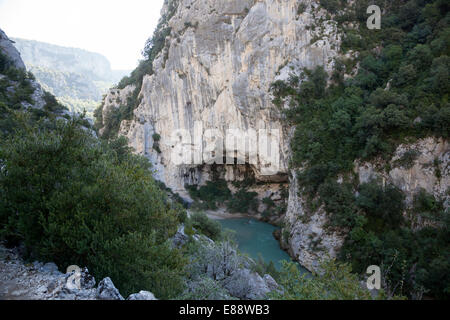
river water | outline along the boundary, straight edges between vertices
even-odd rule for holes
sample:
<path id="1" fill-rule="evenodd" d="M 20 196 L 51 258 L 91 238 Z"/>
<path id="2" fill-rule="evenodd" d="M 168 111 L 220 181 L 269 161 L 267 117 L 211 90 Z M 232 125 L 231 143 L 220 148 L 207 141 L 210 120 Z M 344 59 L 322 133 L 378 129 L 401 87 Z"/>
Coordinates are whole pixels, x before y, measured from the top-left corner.
<path id="1" fill-rule="evenodd" d="M 274 238 L 273 233 L 278 227 L 256 220 L 248 218 L 240 218 L 238 219 L 231 219 L 219 220 L 223 228 L 235 231 L 235 237 L 240 251 L 247 254 L 253 259 L 257 259 L 259 254 L 260 254 L 266 263 L 272 261 L 277 269 L 281 270 L 281 260 L 292 261 L 292 260 L 288 254 L 280 248 L 279 242 Z M 300 267 L 302 271 L 306 272 L 306 269 Z"/>

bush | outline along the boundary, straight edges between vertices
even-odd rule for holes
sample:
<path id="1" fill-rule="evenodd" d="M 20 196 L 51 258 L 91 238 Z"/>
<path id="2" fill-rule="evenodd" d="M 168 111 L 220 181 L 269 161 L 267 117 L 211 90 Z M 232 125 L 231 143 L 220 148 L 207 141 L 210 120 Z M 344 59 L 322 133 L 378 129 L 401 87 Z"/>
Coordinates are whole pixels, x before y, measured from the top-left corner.
<path id="1" fill-rule="evenodd" d="M 204 276 L 197 280 L 188 283 L 188 289 L 179 297 L 176 299 L 183 300 L 196 300 L 200 301 L 209 300 L 226 300 L 228 301 L 233 299 L 228 293 L 220 284 L 220 283 L 208 277 Z"/>
<path id="2" fill-rule="evenodd" d="M 0 175 L 0 226 L 3 238 L 11 244 L 23 242 L 30 258 L 46 261 L 54 261 L 63 269 L 69 265 L 75 264 L 88 267 L 97 279 L 110 276 L 124 296 L 143 289 L 153 292 L 161 299 L 177 296 L 183 289 L 182 277 L 185 262 L 178 250 L 172 250 L 167 242 L 168 238 L 176 232 L 179 213 L 156 184 L 149 169 L 150 165 L 147 160 L 129 153 L 124 141 L 113 143 L 99 142 L 81 127 L 75 119 L 66 122 L 57 120 L 50 129 L 48 120 L 40 122 L 34 127 L 22 122 L 23 130 L 1 141 L 0 156 L 2 163 Z"/>
<path id="3" fill-rule="evenodd" d="M 322 262 L 320 267 L 321 273 L 315 274 L 311 277 L 305 274 L 301 274 L 297 264 L 293 263 L 283 262 L 283 266 L 279 279 L 279 283 L 282 287 L 284 291 L 278 292 L 272 292 L 269 298 L 277 300 L 373 300 L 369 291 L 361 285 L 357 275 L 353 274 L 351 267 L 347 264 L 340 263 L 332 260 Z M 383 292 L 379 292 L 378 300 L 384 298 Z"/>
<path id="4" fill-rule="evenodd" d="M 375 182 L 373 182 L 361 185 L 359 192 L 360 193 L 356 200 L 356 204 L 366 213 L 366 216 L 369 220 L 369 228 L 376 232 L 381 232 L 390 229 L 394 229 L 399 228 L 403 221 L 404 203 L 404 195 L 399 189 L 391 185 L 389 185 L 383 188 Z"/>
<path id="5" fill-rule="evenodd" d="M 258 205 L 257 193 L 253 192 L 249 192 L 245 189 L 241 189 L 236 193 L 235 193 L 231 199 L 227 202 L 227 206 L 228 210 L 232 213 L 246 213 L 253 212 L 257 211 Z"/>
<path id="6" fill-rule="evenodd" d="M 252 271 L 256 272 L 262 277 L 263 277 L 267 274 L 269 274 L 274 280 L 279 281 L 280 277 L 280 273 L 276 268 L 272 260 L 268 263 L 265 262 L 261 254 L 259 254 L 257 259 L 252 267 Z"/>
<path id="7" fill-rule="evenodd" d="M 222 228 L 219 222 L 211 219 L 205 214 L 200 212 L 196 212 L 191 215 L 188 225 L 190 228 L 194 228 L 211 239 L 214 240 L 218 240 L 221 238 Z"/>
<path id="8" fill-rule="evenodd" d="M 226 181 L 221 179 L 215 179 L 215 180 L 207 182 L 205 186 L 197 187 L 199 186 L 186 186 L 186 190 L 187 189 L 192 199 L 203 202 L 202 209 L 216 210 L 219 203 L 222 204 L 228 200 L 231 196 L 231 192 L 228 186 Z"/>

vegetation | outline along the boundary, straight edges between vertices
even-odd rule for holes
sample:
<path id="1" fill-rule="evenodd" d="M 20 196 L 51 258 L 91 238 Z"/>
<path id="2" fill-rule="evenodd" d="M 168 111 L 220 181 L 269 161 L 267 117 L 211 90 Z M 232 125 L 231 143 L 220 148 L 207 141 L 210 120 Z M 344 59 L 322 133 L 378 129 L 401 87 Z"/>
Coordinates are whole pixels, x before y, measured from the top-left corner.
<path id="1" fill-rule="evenodd" d="M 71 112 L 80 113 L 86 112 L 86 117 L 93 118 L 93 111 L 97 108 L 100 103 L 103 93 L 120 80 L 125 71 L 115 71 L 110 69 L 109 63 L 106 58 L 98 54 L 87 52 L 83 50 L 56 46 L 40 42 L 20 39 L 14 39 L 16 48 L 19 50 L 28 70 L 33 73 L 40 85 L 47 91 L 54 95 L 60 103 L 68 107 Z"/>
<path id="2" fill-rule="evenodd" d="M 212 210 L 216 210 L 220 204 L 224 203 L 230 199 L 232 194 L 228 186 L 226 181 L 221 179 L 215 179 L 212 181 L 208 181 L 205 186 L 198 187 L 194 185 L 192 186 L 186 186 L 187 189 L 192 199 L 196 200 L 201 202 L 199 206 L 201 209 Z"/>
<path id="3" fill-rule="evenodd" d="M 235 184 L 240 188 L 234 195 L 229 188 L 227 182 L 222 179 L 214 178 L 213 181 L 209 181 L 203 186 L 199 187 L 195 185 L 190 186 L 186 186 L 192 199 L 196 201 L 195 207 L 201 210 L 217 210 L 219 206 L 225 205 L 230 213 L 249 213 L 257 211 L 258 205 L 257 193 L 248 191 L 249 186 L 245 181 L 241 184 Z"/>
<path id="4" fill-rule="evenodd" d="M 155 293 L 158 297 L 165 298 L 173 297 L 183 290 L 182 276 L 186 262 L 180 252 L 171 248 L 167 240 L 177 229 L 180 208 L 168 201 L 166 195 L 157 186 L 149 171 L 150 164 L 143 158 L 131 154 L 125 139 L 108 142 L 99 142 L 80 125 L 82 119 L 61 120 L 52 122 L 42 120 L 34 123 L 22 115 L 16 120 L 20 125 L 14 134 L 2 139 L 0 146 L 0 158 L 2 162 L 0 177 L 0 223 L 1 237 L 10 245 L 24 244 L 29 258 L 54 261 L 63 268 L 72 264 L 87 266 L 97 278 L 110 276 L 124 295 L 144 289 Z"/>
<path id="5" fill-rule="evenodd" d="M 374 300 L 369 291 L 361 285 L 359 278 L 352 271 L 350 265 L 337 262 L 333 260 L 329 260 L 322 263 L 320 267 L 322 271 L 321 274 L 313 274 L 312 277 L 306 274 L 302 275 L 295 263 L 283 262 L 283 266 L 279 278 L 279 284 L 283 287 L 284 291 L 276 291 L 271 293 L 270 298 L 277 300 Z M 380 290 L 376 299 L 381 299 L 385 298 L 384 292 Z"/>
<path id="6" fill-rule="evenodd" d="M 340 259 L 350 262 L 356 272 L 362 272 L 370 264 L 383 264 L 387 280 L 386 286 L 390 295 L 398 293 L 420 298 L 425 293 L 437 297 L 448 297 L 450 280 L 444 272 L 450 261 L 448 242 L 448 213 L 443 208 L 435 210 L 432 224 L 422 224 L 422 228 L 412 228 L 411 221 L 403 218 L 404 208 L 402 192 L 391 186 L 383 186 L 375 182 L 359 186 L 352 173 L 355 159 L 389 161 L 398 144 L 429 136 L 449 138 L 450 116 L 448 73 L 450 63 L 448 41 L 450 32 L 448 6 L 445 1 L 408 0 L 400 2 L 378 1 L 358 1 L 344 8 L 339 1 L 321 1 L 321 5 L 335 15 L 343 35 L 342 52 L 359 52 L 356 59 L 336 60 L 336 67 L 331 77 L 320 67 L 292 77 L 286 82 L 273 83 L 274 103 L 280 107 L 289 101 L 286 117 L 296 128 L 292 144 L 293 156 L 290 166 L 301 169 L 298 173 L 302 193 L 308 198 L 308 212 L 313 212 L 323 205 L 329 216 L 329 228 L 348 235 Z M 381 30 L 368 30 L 366 26 L 368 4 L 378 4 L 384 11 Z M 412 149 L 395 163 L 405 168 L 412 167 L 417 155 Z M 417 203 L 426 204 L 434 203 L 427 194 Z M 416 205 L 410 212 L 410 216 L 422 215 Z M 360 63 L 355 76 L 346 80 L 343 74 L 352 74 Z M 349 28 L 347 22 L 351 22 L 355 27 Z M 338 177 L 342 179 L 342 183 L 337 183 Z"/>
<path id="7" fill-rule="evenodd" d="M 199 212 L 194 212 L 191 216 L 189 220 L 187 220 L 185 227 L 189 230 L 195 229 L 197 231 L 213 240 L 220 240 L 222 236 L 222 228 L 219 222 L 213 220 L 208 218 L 206 214 Z"/>
<path id="8" fill-rule="evenodd" d="M 108 139 L 116 137 L 120 127 L 120 123 L 124 120 L 131 120 L 133 116 L 133 112 L 138 106 L 140 102 L 139 98 L 139 94 L 141 90 L 144 76 L 153 74 L 153 62 L 164 49 L 166 42 L 166 38 L 170 35 L 171 29 L 168 25 L 168 23 L 175 13 L 178 7 L 179 0 L 165 0 L 165 4 L 168 8 L 168 12 L 160 18 L 160 20 L 152 37 L 147 40 L 145 47 L 142 53 L 144 57 L 140 62 L 137 68 L 131 72 L 130 76 L 124 77 L 119 83 L 117 87 L 122 89 L 130 85 L 134 85 L 135 89 L 128 99 L 127 104 L 122 106 L 116 110 L 112 110 L 107 119 L 101 119 L 99 115 L 103 106 L 99 106 L 94 115 L 98 127 L 101 123 L 105 130 L 102 137 Z M 154 149 L 158 151 L 159 146 Z"/>
<path id="9" fill-rule="evenodd" d="M 261 255 L 259 254 L 257 259 L 252 267 L 252 270 L 256 272 L 262 277 L 263 277 L 267 274 L 268 274 L 277 281 L 281 280 L 280 279 L 281 274 L 276 268 L 272 260 L 269 263 L 265 262 Z"/>

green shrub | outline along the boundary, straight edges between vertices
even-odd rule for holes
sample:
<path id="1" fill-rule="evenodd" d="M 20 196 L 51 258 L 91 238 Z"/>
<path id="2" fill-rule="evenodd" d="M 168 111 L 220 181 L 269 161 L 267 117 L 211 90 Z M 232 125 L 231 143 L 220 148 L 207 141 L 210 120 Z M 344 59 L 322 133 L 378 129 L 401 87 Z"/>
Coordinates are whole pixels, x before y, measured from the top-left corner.
<path id="1" fill-rule="evenodd" d="M 383 188 L 375 182 L 360 185 L 359 195 L 356 200 L 356 204 L 365 212 L 366 216 L 369 220 L 369 228 L 376 232 L 381 232 L 390 229 L 394 229 L 399 228 L 403 221 L 404 203 L 404 195 L 399 189 L 391 185 L 389 185 Z"/>
<path id="2" fill-rule="evenodd" d="M 245 189 L 240 189 L 237 193 L 233 194 L 232 198 L 227 202 L 227 206 L 228 210 L 232 213 L 244 213 L 255 212 L 258 207 L 258 201 L 256 192 L 249 192 Z"/>
<path id="3" fill-rule="evenodd" d="M 149 290 L 162 299 L 177 296 L 183 289 L 182 278 L 185 262 L 178 250 L 172 250 L 166 240 L 176 232 L 179 213 L 156 184 L 149 169 L 150 165 L 147 160 L 129 153 L 126 141 L 107 143 L 98 141 L 81 127 L 78 120 L 52 122 L 45 120 L 32 127 L 26 122 L 21 123 L 22 130 L 1 141 L 0 155 L 3 165 L 0 174 L 0 226 L 2 237 L 11 244 L 23 243 L 30 258 L 46 261 L 55 261 L 61 269 L 73 264 L 87 266 L 98 280 L 109 275 L 124 295 L 141 290 Z"/>
<path id="4" fill-rule="evenodd" d="M 323 271 L 319 274 L 315 274 L 311 277 L 305 274 L 301 274 L 297 264 L 283 261 L 283 266 L 279 278 L 279 283 L 282 287 L 284 291 L 275 291 L 270 294 L 270 299 L 281 300 L 374 300 L 368 290 L 362 286 L 357 275 L 355 275 L 349 265 L 330 260 L 321 263 L 320 269 Z M 384 293 L 380 291 L 378 299 L 384 299 Z"/>
<path id="5" fill-rule="evenodd" d="M 262 277 L 263 277 L 267 274 L 269 274 L 274 279 L 277 281 L 280 279 L 280 273 L 276 268 L 272 260 L 268 263 L 265 262 L 260 253 L 257 260 L 256 260 L 254 265 L 252 265 L 252 271 L 256 272 Z"/>
<path id="6" fill-rule="evenodd" d="M 219 222 L 213 220 L 208 217 L 205 213 L 199 212 L 194 212 L 191 216 L 187 224 L 189 228 L 194 228 L 211 239 L 214 240 L 218 240 L 221 238 L 222 228 Z"/>
<path id="7" fill-rule="evenodd" d="M 211 210 L 216 210 L 219 204 L 225 203 L 231 196 L 231 192 L 228 186 L 226 181 L 222 179 L 214 179 L 216 180 L 206 182 L 206 185 L 199 187 L 195 185 L 186 187 L 192 199 L 202 202 L 204 209 Z"/>

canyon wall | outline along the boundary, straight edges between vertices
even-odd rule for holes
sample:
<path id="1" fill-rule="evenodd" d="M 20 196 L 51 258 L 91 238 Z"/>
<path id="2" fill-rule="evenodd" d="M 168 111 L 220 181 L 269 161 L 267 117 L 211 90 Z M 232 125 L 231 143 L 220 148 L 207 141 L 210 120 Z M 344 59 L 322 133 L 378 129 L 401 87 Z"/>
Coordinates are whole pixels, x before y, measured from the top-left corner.
<path id="1" fill-rule="evenodd" d="M 222 177 L 229 181 L 243 180 L 249 172 L 259 181 L 265 183 L 270 189 L 257 190 L 261 199 L 269 193 L 279 194 L 279 183 L 289 183 L 289 199 L 283 235 L 286 247 L 294 258 L 310 270 L 316 270 L 321 259 L 328 257 L 336 257 L 345 240 L 344 234 L 327 231 L 327 215 L 323 207 L 308 213 L 308 219 L 304 219 L 306 197 L 301 193 L 296 171 L 289 168 L 290 138 L 294 129 L 287 126 L 280 109 L 273 104 L 270 87 L 277 80 L 288 80 L 291 74 L 299 74 L 303 68 L 322 66 L 330 73 L 340 52 L 341 39 L 336 24 L 319 5 L 319 1 L 271 0 L 180 0 L 176 12 L 167 24 L 171 29 L 164 48 L 153 63 L 153 74 L 144 76 L 142 87 L 138 96 L 139 106 L 134 110 L 133 119 L 121 122 L 120 134 L 127 137 L 136 152 L 147 156 L 153 164 L 156 178 L 184 197 L 189 198 L 184 185 L 202 185 L 213 177 L 213 166 L 206 164 L 176 165 L 172 160 L 174 152 L 182 155 L 192 151 L 202 151 L 203 145 L 191 140 L 181 140 L 182 149 L 175 148 L 180 142 L 174 133 L 184 130 L 194 137 L 196 133 L 204 134 L 210 128 L 225 138 L 228 129 L 252 130 L 267 129 L 280 131 L 279 141 L 280 165 L 277 172 L 267 175 L 265 170 L 269 162 L 260 154 L 246 154 L 245 149 L 230 150 L 224 145 L 225 154 L 241 164 L 223 166 Z M 354 163 L 354 173 L 362 183 L 378 178 L 399 188 L 405 193 L 407 206 L 411 206 L 414 195 L 422 189 L 445 201 L 448 208 L 448 175 L 449 147 L 446 141 L 429 138 L 407 145 L 399 146 L 387 169 L 386 163 Z M 123 89 L 113 89 L 104 100 L 103 119 L 126 103 L 136 87 L 131 85 Z M 410 169 L 397 166 L 397 161 L 406 151 L 416 149 L 419 155 Z M 243 137 L 247 145 L 256 145 L 257 141 Z M 168 11 L 167 4 L 162 12 L 163 17 Z M 256 162 L 249 161 L 252 156 L 256 156 Z"/>
<path id="2" fill-rule="evenodd" d="M 367 183 L 375 179 L 382 181 L 384 185 L 391 184 L 400 189 L 405 196 L 406 208 L 404 215 L 412 224 L 413 228 L 422 228 L 426 222 L 421 216 L 410 216 L 407 211 L 413 206 L 414 196 L 423 190 L 444 202 L 444 207 L 448 208 L 450 204 L 450 196 L 448 192 L 450 185 L 450 147 L 448 141 L 429 137 L 410 144 L 403 144 L 398 147 L 393 157 L 389 162 L 387 167 L 385 161 L 378 161 L 367 162 L 355 161 L 354 168 L 354 173 L 358 178 L 360 184 Z M 303 266 L 310 270 L 317 270 L 321 261 L 329 257 L 336 258 L 345 240 L 345 234 L 326 230 L 327 219 L 326 211 L 322 208 L 310 214 L 306 208 L 306 196 L 302 195 L 295 171 L 292 171 L 288 209 L 285 217 L 288 234 L 285 244 L 293 257 L 297 259 Z M 413 150 L 417 153 L 418 157 L 406 168 L 398 164 L 398 160 L 407 152 Z"/>
<path id="3" fill-rule="evenodd" d="M 144 77 L 142 89 L 139 95 L 140 105 L 134 112 L 134 120 L 122 122 L 120 133 L 128 138 L 132 147 L 140 154 L 147 154 L 155 166 L 156 177 L 172 189 L 186 197 L 185 184 L 201 184 L 211 178 L 210 165 L 174 165 L 171 159 L 174 145 L 173 134 L 179 129 L 185 130 L 194 137 L 195 123 L 201 123 L 200 134 L 212 128 L 225 138 L 227 129 L 254 130 L 279 130 L 280 165 L 277 171 L 270 174 L 263 172 L 269 162 L 260 154 L 246 154 L 241 145 L 237 149 L 237 153 L 224 147 L 228 156 L 240 162 L 240 166 L 224 166 L 224 177 L 229 181 L 243 178 L 244 172 L 251 171 L 259 182 L 286 182 L 288 170 L 288 130 L 283 126 L 280 111 L 271 103 L 270 86 L 275 80 L 288 80 L 290 73 L 296 74 L 303 68 L 312 68 L 322 64 L 328 71 L 332 70 L 340 41 L 333 21 L 323 21 L 323 40 L 311 41 L 320 30 L 312 31 L 311 25 L 320 18 L 324 19 L 326 12 L 318 9 L 317 1 L 276 0 L 257 1 L 251 0 L 185 0 L 180 2 L 177 11 L 167 24 L 172 28 L 165 47 L 153 64 L 154 73 Z M 104 113 L 124 103 L 126 97 L 115 89 L 105 100 Z M 155 134 L 160 135 L 159 150 L 152 149 Z M 205 147 L 186 142 L 183 150 Z M 300 4 L 307 5 L 304 13 L 298 10 Z M 258 142 L 248 138 L 247 144 L 252 146 Z M 257 160 L 250 163 L 249 158 L 254 156 Z M 131 93 L 130 87 L 121 92 Z M 168 8 L 164 8 L 162 14 L 166 13 Z"/>

